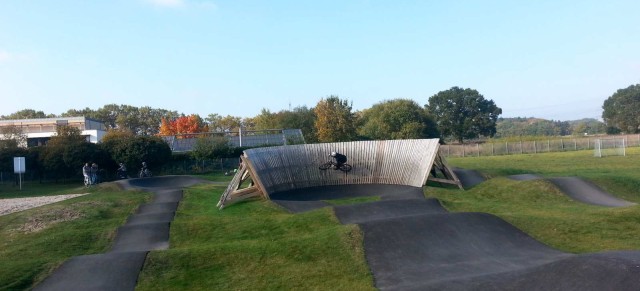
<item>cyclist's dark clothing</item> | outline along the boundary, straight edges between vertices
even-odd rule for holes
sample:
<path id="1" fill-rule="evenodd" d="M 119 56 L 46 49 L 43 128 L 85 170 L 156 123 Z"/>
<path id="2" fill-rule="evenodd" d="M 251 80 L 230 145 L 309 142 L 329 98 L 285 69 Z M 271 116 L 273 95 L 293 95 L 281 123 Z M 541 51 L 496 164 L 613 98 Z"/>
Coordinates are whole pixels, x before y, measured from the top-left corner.
<path id="1" fill-rule="evenodd" d="M 347 162 L 347 157 L 345 155 L 338 153 L 334 156 L 336 164 L 339 166 Z"/>

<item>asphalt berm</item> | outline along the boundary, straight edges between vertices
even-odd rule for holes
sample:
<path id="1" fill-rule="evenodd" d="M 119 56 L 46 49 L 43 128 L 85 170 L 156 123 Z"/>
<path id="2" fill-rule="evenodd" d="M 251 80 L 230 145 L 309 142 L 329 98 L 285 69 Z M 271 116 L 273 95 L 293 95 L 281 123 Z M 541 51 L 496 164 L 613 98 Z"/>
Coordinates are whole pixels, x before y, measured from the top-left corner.
<path id="1" fill-rule="evenodd" d="M 141 189 L 155 193 L 152 202 L 140 206 L 136 212 L 130 216 L 126 223 L 118 229 L 113 246 L 108 253 L 74 257 L 65 262 L 40 284 L 33 290 L 59 290 L 63 291 L 78 290 L 134 290 L 136 285 L 139 274 L 149 251 L 167 249 L 169 245 L 169 232 L 170 226 L 182 196 L 182 188 L 202 183 L 208 183 L 208 181 L 187 176 L 165 176 L 159 177 L 123 180 L 115 182 L 124 189 Z"/>

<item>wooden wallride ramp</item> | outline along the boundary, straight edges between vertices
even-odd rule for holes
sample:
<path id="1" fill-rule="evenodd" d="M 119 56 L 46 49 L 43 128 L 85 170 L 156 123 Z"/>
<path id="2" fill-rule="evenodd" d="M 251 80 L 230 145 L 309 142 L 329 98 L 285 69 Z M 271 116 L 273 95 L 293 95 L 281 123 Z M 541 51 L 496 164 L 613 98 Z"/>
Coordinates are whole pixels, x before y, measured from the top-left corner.
<path id="1" fill-rule="evenodd" d="M 269 199 L 272 193 L 322 186 L 341 185 L 383 184 L 422 187 L 427 180 L 456 185 L 463 188 L 454 172 L 448 167 L 445 160 L 439 154 L 439 139 L 417 139 L 413 140 L 393 140 L 365 141 L 296 145 L 259 148 L 246 150 L 241 158 L 242 162 L 238 171 L 217 205 L 222 209 L 227 205 L 249 198 L 258 197 Z M 320 170 L 319 166 L 332 159 L 329 154 L 334 151 L 347 155 L 347 163 L 353 167 L 347 172 L 332 169 Z"/>

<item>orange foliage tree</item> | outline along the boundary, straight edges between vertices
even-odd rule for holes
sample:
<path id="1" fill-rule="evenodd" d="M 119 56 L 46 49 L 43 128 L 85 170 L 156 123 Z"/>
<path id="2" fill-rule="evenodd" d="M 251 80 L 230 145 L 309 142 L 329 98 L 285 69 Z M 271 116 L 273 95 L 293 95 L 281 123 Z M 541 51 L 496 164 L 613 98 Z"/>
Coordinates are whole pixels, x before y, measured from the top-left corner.
<path id="1" fill-rule="evenodd" d="M 193 115 L 179 117 L 172 120 L 162 119 L 159 131 L 159 135 L 174 135 L 180 138 L 186 138 L 195 137 L 194 133 L 208 132 L 208 127 L 197 114 L 191 114 Z"/>

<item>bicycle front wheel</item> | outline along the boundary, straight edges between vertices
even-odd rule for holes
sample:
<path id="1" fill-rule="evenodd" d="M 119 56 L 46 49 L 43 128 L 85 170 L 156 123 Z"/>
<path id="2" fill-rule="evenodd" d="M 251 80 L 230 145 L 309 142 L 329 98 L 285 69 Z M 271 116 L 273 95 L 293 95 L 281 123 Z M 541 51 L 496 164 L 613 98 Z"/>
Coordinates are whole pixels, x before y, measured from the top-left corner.
<path id="1" fill-rule="evenodd" d="M 348 172 L 352 170 L 352 166 L 348 164 L 343 164 L 342 166 L 341 164 L 340 170 L 344 172 Z"/>

